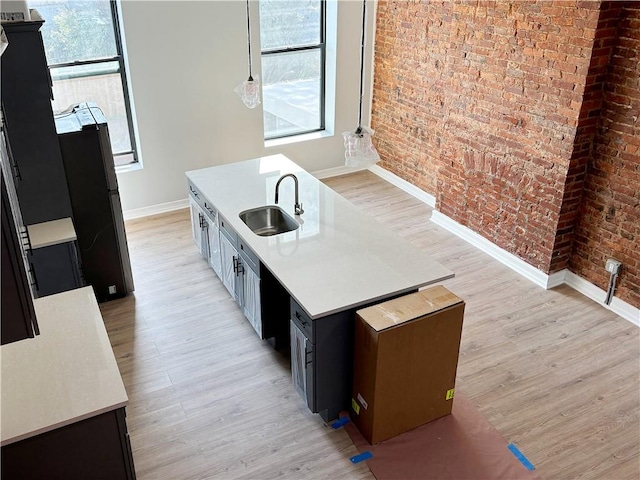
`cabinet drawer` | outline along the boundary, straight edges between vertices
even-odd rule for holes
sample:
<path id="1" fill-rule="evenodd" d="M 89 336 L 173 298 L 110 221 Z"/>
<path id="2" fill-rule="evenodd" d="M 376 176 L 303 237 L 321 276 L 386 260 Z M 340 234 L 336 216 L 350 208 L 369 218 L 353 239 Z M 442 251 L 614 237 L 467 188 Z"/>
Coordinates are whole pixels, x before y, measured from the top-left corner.
<path id="1" fill-rule="evenodd" d="M 240 237 L 238 237 L 238 249 L 243 259 L 243 263 L 246 263 L 248 267 L 252 269 L 257 275 L 260 275 L 259 267 L 260 263 L 258 258 L 256 254 L 252 251 Z"/>
<path id="2" fill-rule="evenodd" d="M 314 323 L 311 319 L 295 300 L 291 298 L 290 306 L 291 310 L 291 319 L 303 332 L 311 342 L 311 343 L 315 343 L 315 332 Z"/>
<path id="3" fill-rule="evenodd" d="M 219 222 L 219 226 L 220 232 L 224 234 L 232 245 L 237 248 L 238 241 L 238 237 L 236 233 L 230 226 L 225 218 L 221 215 L 218 216 Z"/>
<path id="4" fill-rule="evenodd" d="M 209 201 L 205 200 L 204 199 L 203 206 L 203 210 L 206 215 L 211 219 L 216 226 L 218 226 L 219 225 L 218 214 L 217 210 L 213 207 Z"/>
<path id="5" fill-rule="evenodd" d="M 204 197 L 200 191 L 190 182 L 189 183 L 189 192 L 190 196 L 194 199 L 199 206 L 204 209 L 204 204 L 205 200 Z"/>

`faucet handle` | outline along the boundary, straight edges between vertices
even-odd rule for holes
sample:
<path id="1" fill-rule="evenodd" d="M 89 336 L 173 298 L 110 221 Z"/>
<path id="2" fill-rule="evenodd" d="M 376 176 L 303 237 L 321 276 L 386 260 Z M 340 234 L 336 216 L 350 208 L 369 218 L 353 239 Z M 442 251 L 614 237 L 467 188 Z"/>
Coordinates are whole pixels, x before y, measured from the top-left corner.
<path id="1" fill-rule="evenodd" d="M 304 213 L 304 211 L 302 207 L 302 203 L 298 204 L 295 204 L 294 207 L 294 211 L 295 215 L 300 215 Z"/>

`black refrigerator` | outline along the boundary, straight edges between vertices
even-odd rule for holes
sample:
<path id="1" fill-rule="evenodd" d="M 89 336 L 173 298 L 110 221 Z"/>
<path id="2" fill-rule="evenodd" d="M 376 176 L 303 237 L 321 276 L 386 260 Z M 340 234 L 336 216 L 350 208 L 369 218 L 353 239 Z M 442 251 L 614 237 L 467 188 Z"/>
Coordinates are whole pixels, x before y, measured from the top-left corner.
<path id="1" fill-rule="evenodd" d="M 94 103 L 86 102 L 75 105 L 54 117 L 72 206 L 73 218 L 86 282 L 92 286 L 99 303 L 124 296 L 134 289 L 124 223 L 107 122 L 101 110 Z"/>

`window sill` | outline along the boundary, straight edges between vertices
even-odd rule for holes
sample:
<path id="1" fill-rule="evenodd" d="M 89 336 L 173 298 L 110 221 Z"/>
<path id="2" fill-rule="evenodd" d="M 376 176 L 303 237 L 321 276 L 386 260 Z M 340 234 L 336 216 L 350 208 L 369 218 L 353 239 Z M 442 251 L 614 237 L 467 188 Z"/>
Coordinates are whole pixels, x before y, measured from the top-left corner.
<path id="1" fill-rule="evenodd" d="M 277 139 L 265 140 L 264 145 L 267 148 L 302 142 L 324 138 L 333 136 L 333 132 L 326 130 L 304 134 L 294 135 Z"/>
<path id="2" fill-rule="evenodd" d="M 143 167 L 140 161 L 134 163 L 126 165 L 118 166 L 114 167 L 117 174 L 134 171 L 142 170 L 144 168 Z"/>

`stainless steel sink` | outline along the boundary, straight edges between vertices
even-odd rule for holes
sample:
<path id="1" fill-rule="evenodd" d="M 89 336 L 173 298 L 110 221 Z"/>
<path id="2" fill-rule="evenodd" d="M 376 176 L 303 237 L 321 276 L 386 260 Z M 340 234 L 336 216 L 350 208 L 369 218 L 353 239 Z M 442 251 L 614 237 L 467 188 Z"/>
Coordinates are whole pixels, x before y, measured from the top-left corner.
<path id="1" fill-rule="evenodd" d="M 239 214 L 240 219 L 256 234 L 260 236 L 270 236 L 292 231 L 298 228 L 299 224 L 294 219 L 278 206 L 265 206 L 244 211 Z"/>

